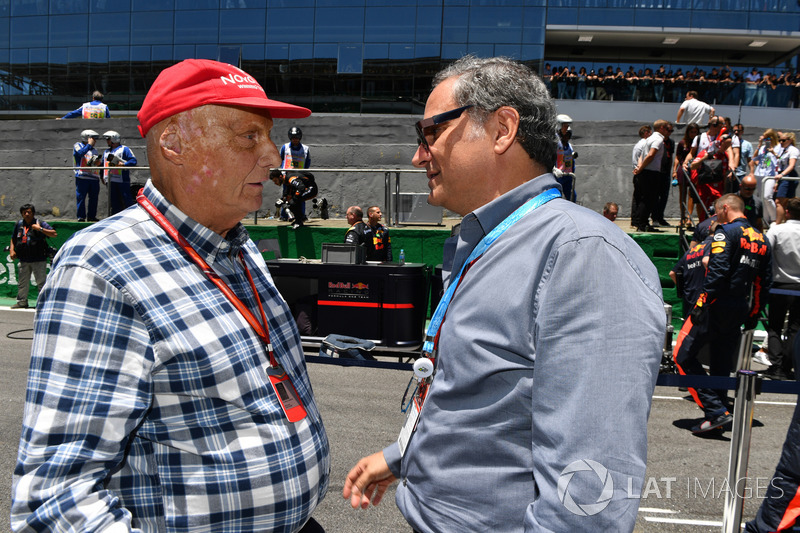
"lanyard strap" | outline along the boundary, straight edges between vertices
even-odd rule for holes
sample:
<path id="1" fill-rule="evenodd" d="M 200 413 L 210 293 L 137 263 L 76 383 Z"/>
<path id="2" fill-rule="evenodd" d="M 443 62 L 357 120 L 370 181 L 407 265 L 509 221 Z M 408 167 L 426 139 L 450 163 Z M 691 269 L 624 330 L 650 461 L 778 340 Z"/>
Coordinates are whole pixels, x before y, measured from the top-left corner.
<path id="1" fill-rule="evenodd" d="M 478 243 L 462 266 L 456 278 L 452 280 L 432 316 L 423 346 L 423 352 L 426 356 L 431 357 L 438 343 L 438 334 L 454 294 L 466 270 L 474 264 L 503 233 L 526 215 L 553 199 L 561 197 L 561 194 L 557 188 L 551 188 L 531 199 L 521 206 L 498 225 Z"/>
<path id="2" fill-rule="evenodd" d="M 165 231 L 187 254 L 207 277 L 213 283 L 220 289 L 223 294 L 240 313 L 263 341 L 267 347 L 271 367 L 277 367 L 278 365 L 274 355 L 269 335 L 269 329 L 264 309 L 253 279 L 245 262 L 244 254 L 240 251 L 239 257 L 255 296 L 263 321 L 263 325 L 248 308 L 221 279 L 218 275 L 156 207 L 140 191 L 137 197 L 137 202 Z"/>

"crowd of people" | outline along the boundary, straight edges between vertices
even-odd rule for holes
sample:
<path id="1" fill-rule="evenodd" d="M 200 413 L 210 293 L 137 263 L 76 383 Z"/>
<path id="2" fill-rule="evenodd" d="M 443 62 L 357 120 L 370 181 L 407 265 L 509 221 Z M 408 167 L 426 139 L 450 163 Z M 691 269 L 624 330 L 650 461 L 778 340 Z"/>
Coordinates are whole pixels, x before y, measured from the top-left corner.
<path id="1" fill-rule="evenodd" d="M 649 67 L 636 69 L 631 65 L 627 71 L 611 66 L 601 67 L 597 70 L 571 66 L 556 66 L 546 63 L 542 73 L 542 77 L 552 96 L 559 99 L 663 102 L 681 102 L 687 91 L 696 91 L 702 100 L 715 104 L 781 107 L 798 107 L 800 103 L 800 74 L 787 69 L 779 74 L 761 71 L 754 67 L 750 70 L 734 70 L 729 67 L 704 69 L 697 67 L 690 69 L 677 68 L 668 70 L 663 64 L 655 69 Z"/>

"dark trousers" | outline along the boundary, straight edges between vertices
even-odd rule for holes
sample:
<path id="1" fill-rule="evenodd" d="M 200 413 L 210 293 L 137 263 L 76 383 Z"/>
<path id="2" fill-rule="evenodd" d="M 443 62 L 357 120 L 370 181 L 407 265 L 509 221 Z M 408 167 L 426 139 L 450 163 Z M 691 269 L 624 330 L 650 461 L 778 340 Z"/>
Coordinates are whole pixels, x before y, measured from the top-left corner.
<path id="1" fill-rule="evenodd" d="M 709 373 L 713 376 L 729 376 L 737 359 L 741 333 L 740 326 L 746 317 L 746 311 L 725 309 L 720 305 L 712 305 L 699 324 L 694 324 L 691 315 L 685 322 L 679 334 L 674 351 L 674 360 L 681 374 L 686 375 L 708 375 L 697 357 L 701 349 L 708 343 L 710 357 L 709 364 Z M 712 418 L 721 414 L 728 410 L 727 399 L 727 390 L 717 390 L 701 388 L 690 388 L 689 390 L 699 407 L 704 411 L 706 418 Z"/>
<path id="2" fill-rule="evenodd" d="M 136 202 L 131 193 L 130 181 L 126 182 L 109 182 L 111 207 L 111 214 L 115 214 L 133 205 Z"/>
<path id="3" fill-rule="evenodd" d="M 659 177 L 657 187 L 657 196 L 655 212 L 653 216 L 655 221 L 660 221 L 664 220 L 664 215 L 671 187 L 671 174 L 665 173 L 659 173 Z"/>
<path id="4" fill-rule="evenodd" d="M 791 350 L 795 335 L 800 331 L 800 297 L 790 295 L 771 293 L 769 297 L 768 314 L 768 357 L 772 365 L 776 365 L 788 373 L 791 373 L 793 363 Z M 800 290 L 797 285 L 785 284 L 777 284 L 772 288 L 784 288 L 792 290 Z M 788 322 L 785 321 L 788 312 Z"/>
<path id="5" fill-rule="evenodd" d="M 78 218 L 91 220 L 96 218 L 99 190 L 100 189 L 99 180 L 95 179 L 88 179 L 76 178 L 76 200 L 77 214 Z"/>
<path id="6" fill-rule="evenodd" d="M 643 229 L 648 223 L 650 216 L 654 214 L 657 208 L 658 196 L 658 187 L 660 172 L 648 170 L 644 170 L 634 176 L 634 187 L 632 208 L 636 210 L 632 214 L 632 224 L 639 229 Z"/>
<path id="7" fill-rule="evenodd" d="M 762 533 L 778 531 L 790 531 L 792 526 L 800 515 L 800 497 L 797 490 L 800 485 L 800 403 L 798 403 L 792 417 L 779 461 L 772 479 L 766 490 L 763 500 L 754 520 L 746 524 L 745 531 L 749 533 Z"/>

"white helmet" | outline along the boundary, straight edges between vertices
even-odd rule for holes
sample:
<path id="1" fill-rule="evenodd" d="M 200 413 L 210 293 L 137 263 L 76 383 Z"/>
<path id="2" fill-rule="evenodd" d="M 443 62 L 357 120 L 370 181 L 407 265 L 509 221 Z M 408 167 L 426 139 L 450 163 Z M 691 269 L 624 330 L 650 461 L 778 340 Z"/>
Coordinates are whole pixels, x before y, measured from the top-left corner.
<path id="1" fill-rule="evenodd" d="M 81 138 L 83 142 L 86 142 L 91 137 L 97 138 L 100 135 L 95 131 L 90 129 L 86 129 L 81 132 Z"/>
<path id="2" fill-rule="evenodd" d="M 556 116 L 558 123 L 561 124 L 566 123 L 571 124 L 573 121 L 569 115 L 564 114 L 560 114 Z"/>
<path id="3" fill-rule="evenodd" d="M 115 131 L 111 130 L 104 132 L 103 136 L 107 139 L 116 144 L 120 143 L 121 138 L 119 133 Z"/>

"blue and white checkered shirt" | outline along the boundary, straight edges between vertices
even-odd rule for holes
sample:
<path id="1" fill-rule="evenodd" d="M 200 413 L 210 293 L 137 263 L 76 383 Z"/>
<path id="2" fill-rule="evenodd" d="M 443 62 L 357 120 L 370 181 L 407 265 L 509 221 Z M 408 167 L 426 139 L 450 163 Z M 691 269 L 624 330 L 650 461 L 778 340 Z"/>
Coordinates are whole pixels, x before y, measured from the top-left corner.
<path id="1" fill-rule="evenodd" d="M 149 532 L 212 532 L 295 531 L 303 526 L 327 490 L 330 467 L 329 445 L 308 378 L 297 329 L 287 306 L 276 289 L 260 254 L 241 224 L 222 237 L 187 217 L 168 201 L 148 181 L 145 194 L 251 310 L 259 317 L 255 298 L 237 255 L 241 249 L 262 299 L 276 356 L 290 377 L 309 415 L 296 424 L 288 423 L 265 373 L 269 360 L 263 342 L 235 308 L 140 206 L 134 206 L 77 234 L 62 248 L 38 302 L 23 429 L 13 485 L 12 526 L 15 531 L 99 531 L 113 526 Z"/>

